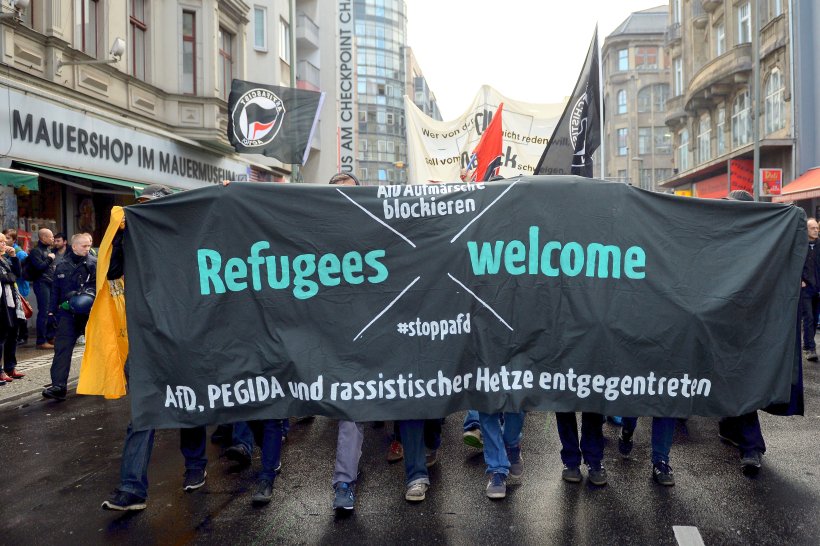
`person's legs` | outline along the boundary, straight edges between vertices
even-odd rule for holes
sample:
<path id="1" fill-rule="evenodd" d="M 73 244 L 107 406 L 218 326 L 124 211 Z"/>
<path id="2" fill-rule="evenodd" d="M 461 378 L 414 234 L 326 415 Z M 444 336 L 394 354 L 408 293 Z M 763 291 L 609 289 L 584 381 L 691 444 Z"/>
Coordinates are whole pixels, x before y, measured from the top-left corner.
<path id="1" fill-rule="evenodd" d="M 476 429 L 480 427 L 480 423 L 479 412 L 475 410 L 468 410 L 465 416 L 463 424 L 463 431 L 465 432 Z"/>
<path id="2" fill-rule="evenodd" d="M 410 486 L 416 483 L 420 483 L 429 484 L 429 477 L 426 465 L 426 458 L 424 442 L 424 420 L 406 420 L 400 422 L 400 432 L 404 449 L 404 459 L 406 478 L 406 485 Z"/>
<path id="3" fill-rule="evenodd" d="M 207 464 L 206 447 L 206 439 L 207 435 L 205 426 L 196 426 L 198 427 L 180 429 L 180 448 L 185 460 L 185 466 L 186 470 L 204 470 Z"/>
<path id="4" fill-rule="evenodd" d="M 252 454 L 254 445 L 254 435 L 248 423 L 244 421 L 233 423 L 232 438 L 232 446 L 240 446 L 245 449 L 245 451 L 248 455 Z"/>
<path id="5" fill-rule="evenodd" d="M 502 414 L 503 422 L 503 437 L 504 445 L 507 450 L 520 448 L 525 416 L 525 412 L 506 412 Z"/>
<path id="6" fill-rule="evenodd" d="M 154 441 L 155 432 L 153 429 L 140 431 L 133 430 L 133 425 L 129 423 L 123 448 L 120 471 L 121 475 L 118 490 L 132 494 L 142 499 L 147 499 L 148 477 L 147 473 Z"/>
<path id="7" fill-rule="evenodd" d="M 582 416 L 580 445 L 584 461 L 590 468 L 600 468 L 602 464 L 604 448 L 603 426 L 604 416 L 600 414 L 584 412 Z"/>
<path id="8" fill-rule="evenodd" d="M 364 437 L 364 429 L 362 423 L 344 420 L 338 421 L 338 428 L 336 458 L 332 482 L 333 487 L 339 483 L 352 483 L 356 482 L 358 475 L 359 464 L 361 456 L 361 449 Z"/>
<path id="9" fill-rule="evenodd" d="M 493 413 L 489 414 L 480 412 L 478 414 L 484 442 L 484 449 L 483 451 L 487 474 L 501 473 L 505 476 L 509 474 L 509 470 L 510 464 L 505 447 L 505 441 L 500 419 L 501 413 Z"/>
<path id="10" fill-rule="evenodd" d="M 816 309 L 814 303 L 816 296 L 811 288 L 801 288 L 800 310 L 802 314 L 803 336 L 803 349 L 806 351 L 816 351 L 816 346 L 814 338 L 816 333 L 817 321 Z"/>
<path id="11" fill-rule="evenodd" d="M 266 419 L 268 420 L 255 421 L 251 422 L 254 427 L 258 429 L 256 436 L 260 442 L 262 469 L 258 476 L 258 480 L 265 480 L 273 482 L 276 476 L 276 470 L 279 466 L 281 457 L 282 427 L 282 421 L 278 419 Z"/>
<path id="12" fill-rule="evenodd" d="M 652 450 L 652 464 L 663 462 L 668 464 L 670 460 L 670 454 L 673 441 L 676 419 L 674 418 L 666 418 L 654 417 L 652 421 L 652 436 L 651 440 Z"/>
<path id="13" fill-rule="evenodd" d="M 76 319 L 75 315 L 65 312 L 60 312 L 57 316 L 58 324 L 55 339 L 55 352 L 51 367 L 51 376 L 52 386 L 57 387 L 65 391 L 70 370 L 73 350 L 78 336 L 84 329 L 85 321 Z"/>
<path id="14" fill-rule="evenodd" d="M 757 411 L 754 411 L 734 418 L 737 422 L 737 429 L 739 432 L 739 448 L 742 455 L 753 451 L 763 455 L 766 451 L 765 441 L 763 437 Z"/>
<path id="15" fill-rule="evenodd" d="M 48 313 L 50 302 L 51 287 L 49 283 L 38 280 L 33 282 L 33 290 L 37 304 L 36 329 L 36 345 L 42 345 L 46 343 L 48 339 L 47 333 Z"/>
<path id="16" fill-rule="evenodd" d="M 4 333 L 0 333 L 4 338 L 2 349 L 3 361 L 3 371 L 7 374 L 11 375 L 14 371 L 17 364 L 16 357 L 18 330 L 18 325 L 15 321 L 15 324 L 8 328 Z"/>
<path id="17" fill-rule="evenodd" d="M 560 453 L 561 459 L 564 465 L 570 468 L 576 468 L 580 466 L 582 454 L 579 445 L 576 415 L 574 412 L 556 412 L 555 415 L 558 433 L 562 446 Z"/>

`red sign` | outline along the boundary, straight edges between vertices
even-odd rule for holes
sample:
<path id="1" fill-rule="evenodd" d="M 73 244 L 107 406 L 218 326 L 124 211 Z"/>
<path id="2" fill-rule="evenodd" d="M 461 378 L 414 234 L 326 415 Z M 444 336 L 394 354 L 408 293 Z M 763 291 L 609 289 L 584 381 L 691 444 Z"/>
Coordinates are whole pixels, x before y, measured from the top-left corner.
<path id="1" fill-rule="evenodd" d="M 743 159 L 733 159 L 729 161 L 729 171 L 730 191 L 737 190 L 744 190 L 752 194 L 754 193 L 753 188 L 753 160 Z"/>
<path id="2" fill-rule="evenodd" d="M 782 169 L 776 168 L 765 168 L 760 170 L 760 174 L 764 195 L 780 195 L 782 186 Z"/>

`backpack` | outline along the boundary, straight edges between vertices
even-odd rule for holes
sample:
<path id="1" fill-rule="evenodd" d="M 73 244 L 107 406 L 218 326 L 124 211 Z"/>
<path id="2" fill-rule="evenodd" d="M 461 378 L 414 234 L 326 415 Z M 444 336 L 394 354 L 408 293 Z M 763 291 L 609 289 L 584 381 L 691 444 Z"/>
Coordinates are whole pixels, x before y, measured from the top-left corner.
<path id="1" fill-rule="evenodd" d="M 21 264 L 22 274 L 22 278 L 27 281 L 32 282 L 37 280 L 41 275 L 31 267 L 31 261 L 30 257 L 26 257 Z"/>

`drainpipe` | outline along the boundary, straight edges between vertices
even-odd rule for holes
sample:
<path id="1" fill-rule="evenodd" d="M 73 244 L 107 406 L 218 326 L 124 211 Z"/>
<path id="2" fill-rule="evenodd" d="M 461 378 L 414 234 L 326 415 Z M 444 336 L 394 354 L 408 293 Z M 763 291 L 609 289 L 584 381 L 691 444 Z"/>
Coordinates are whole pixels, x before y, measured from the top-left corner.
<path id="1" fill-rule="evenodd" d="M 792 0 L 788 0 L 787 4 L 788 10 L 789 52 L 789 62 L 790 68 L 789 72 L 790 86 L 790 109 L 792 132 L 791 174 L 791 180 L 796 179 L 798 175 L 797 170 L 797 155 L 798 151 L 797 140 L 800 129 L 799 125 L 796 120 L 796 109 L 795 70 L 795 57 L 794 53 L 795 49 L 794 20 L 794 4 Z M 784 187 L 786 183 L 784 179 L 781 183 Z"/>

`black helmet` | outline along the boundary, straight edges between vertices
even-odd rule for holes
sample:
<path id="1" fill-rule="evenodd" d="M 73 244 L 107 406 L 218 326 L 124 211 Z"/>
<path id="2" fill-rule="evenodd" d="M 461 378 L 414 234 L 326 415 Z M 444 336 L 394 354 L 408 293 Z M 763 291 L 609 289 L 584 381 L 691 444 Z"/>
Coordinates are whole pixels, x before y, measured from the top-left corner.
<path id="1" fill-rule="evenodd" d="M 73 295 L 69 300 L 69 307 L 72 313 L 80 315 L 89 315 L 95 299 L 94 294 L 87 290 L 84 290 Z"/>

